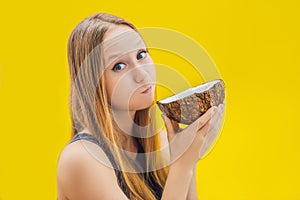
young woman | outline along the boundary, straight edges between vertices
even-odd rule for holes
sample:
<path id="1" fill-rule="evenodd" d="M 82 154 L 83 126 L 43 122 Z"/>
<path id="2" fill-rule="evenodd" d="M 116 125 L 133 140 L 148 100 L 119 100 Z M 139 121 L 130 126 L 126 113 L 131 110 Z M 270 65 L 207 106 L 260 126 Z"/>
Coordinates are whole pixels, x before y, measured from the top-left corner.
<path id="1" fill-rule="evenodd" d="M 193 123 L 184 129 L 180 129 L 177 123 L 163 115 L 166 131 L 157 130 L 155 122 L 155 84 L 156 78 L 154 64 L 143 40 L 133 25 L 124 19 L 105 13 L 98 13 L 86 18 L 77 25 L 70 35 L 68 46 L 68 58 L 71 82 L 70 95 L 70 105 L 72 129 L 72 138 L 60 154 L 57 169 L 58 200 L 115 200 L 136 199 L 142 200 L 165 199 L 169 200 L 182 199 L 197 199 L 195 176 L 195 166 L 200 157 L 201 149 L 207 147 L 218 131 L 223 111 L 223 105 L 210 108 L 206 113 Z M 161 151 L 161 146 L 167 146 L 168 152 Z"/>

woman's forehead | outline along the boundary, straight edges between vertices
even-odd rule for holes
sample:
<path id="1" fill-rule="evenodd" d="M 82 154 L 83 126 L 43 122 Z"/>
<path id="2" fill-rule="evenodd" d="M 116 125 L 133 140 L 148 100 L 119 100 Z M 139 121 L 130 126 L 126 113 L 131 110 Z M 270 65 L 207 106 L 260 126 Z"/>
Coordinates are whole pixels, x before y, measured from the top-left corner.
<path id="1" fill-rule="evenodd" d="M 104 59 L 105 67 L 106 67 L 116 59 L 133 51 L 146 48 L 146 46 L 143 40 L 137 31 L 134 30 L 127 26 L 122 25 L 124 26 L 114 26 L 113 28 L 109 29 L 106 36 L 101 44 L 103 48 L 104 55 Z"/>
<path id="2" fill-rule="evenodd" d="M 133 30 L 132 28 L 126 25 L 113 25 L 109 27 L 109 28 L 104 35 L 103 40 L 104 41 L 112 38 L 117 36 L 118 35 L 123 33 L 124 32 L 130 31 Z"/>

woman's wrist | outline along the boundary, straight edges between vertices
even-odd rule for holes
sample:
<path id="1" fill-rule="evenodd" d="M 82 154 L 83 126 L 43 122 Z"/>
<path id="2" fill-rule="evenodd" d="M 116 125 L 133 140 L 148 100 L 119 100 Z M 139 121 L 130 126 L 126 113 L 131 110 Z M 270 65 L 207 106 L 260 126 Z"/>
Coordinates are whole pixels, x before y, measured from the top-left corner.
<path id="1" fill-rule="evenodd" d="M 170 165 L 169 170 L 169 171 L 166 183 L 162 197 L 162 200 L 167 200 L 171 199 L 174 200 L 178 200 L 187 199 L 187 197 L 189 189 L 190 184 L 193 177 L 193 173 L 192 168 L 187 168 L 186 166 L 178 164 L 179 163 L 174 163 Z"/>
<path id="2" fill-rule="evenodd" d="M 193 173 L 189 187 L 188 193 L 187 196 L 187 200 L 197 200 L 198 198 L 197 190 L 196 179 L 196 164 L 193 169 Z"/>
<path id="3" fill-rule="evenodd" d="M 179 172 L 183 172 L 187 174 L 187 175 L 191 175 L 192 176 L 194 174 L 195 170 L 195 166 L 189 166 L 185 164 L 178 161 L 175 162 L 170 165 L 170 169 L 172 169 Z"/>

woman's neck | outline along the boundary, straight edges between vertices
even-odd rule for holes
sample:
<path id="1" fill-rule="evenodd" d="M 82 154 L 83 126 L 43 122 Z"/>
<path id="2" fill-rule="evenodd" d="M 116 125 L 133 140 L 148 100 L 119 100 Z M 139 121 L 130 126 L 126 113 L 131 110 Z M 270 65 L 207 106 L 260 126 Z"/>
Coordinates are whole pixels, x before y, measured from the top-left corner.
<path id="1" fill-rule="evenodd" d="M 115 124 L 125 135 L 132 136 L 134 123 L 134 119 L 136 111 L 120 110 L 112 110 L 112 117 Z"/>
<path id="2" fill-rule="evenodd" d="M 133 129 L 134 119 L 136 111 L 127 111 L 120 110 L 112 112 L 113 118 L 117 126 L 115 128 L 118 130 L 116 134 L 119 134 L 120 142 L 121 147 L 125 150 L 130 152 L 137 153 L 138 151 L 138 144 L 136 140 L 132 135 Z M 92 134 L 86 129 L 83 130 L 78 133 L 85 133 Z"/>
<path id="3" fill-rule="evenodd" d="M 137 153 L 138 145 L 136 139 L 132 136 L 133 131 L 134 119 L 136 111 L 120 110 L 114 110 L 112 114 L 113 114 L 113 118 L 117 126 L 116 128 L 117 128 L 120 135 L 119 134 L 119 138 L 122 140 L 120 142 L 124 150 L 132 152 Z"/>

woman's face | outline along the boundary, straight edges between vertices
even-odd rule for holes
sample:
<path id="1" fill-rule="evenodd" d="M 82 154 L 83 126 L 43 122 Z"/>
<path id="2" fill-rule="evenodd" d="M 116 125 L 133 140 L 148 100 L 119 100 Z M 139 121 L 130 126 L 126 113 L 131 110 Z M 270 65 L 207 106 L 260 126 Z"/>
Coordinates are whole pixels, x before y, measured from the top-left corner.
<path id="1" fill-rule="evenodd" d="M 105 34 L 103 42 L 104 52 L 104 60 L 105 66 L 104 75 L 108 99 L 113 109 L 134 111 L 147 108 L 153 103 L 156 78 L 154 65 L 151 56 L 148 54 L 147 49 L 142 39 L 136 31 L 125 25 L 119 25 L 111 27 Z"/>

